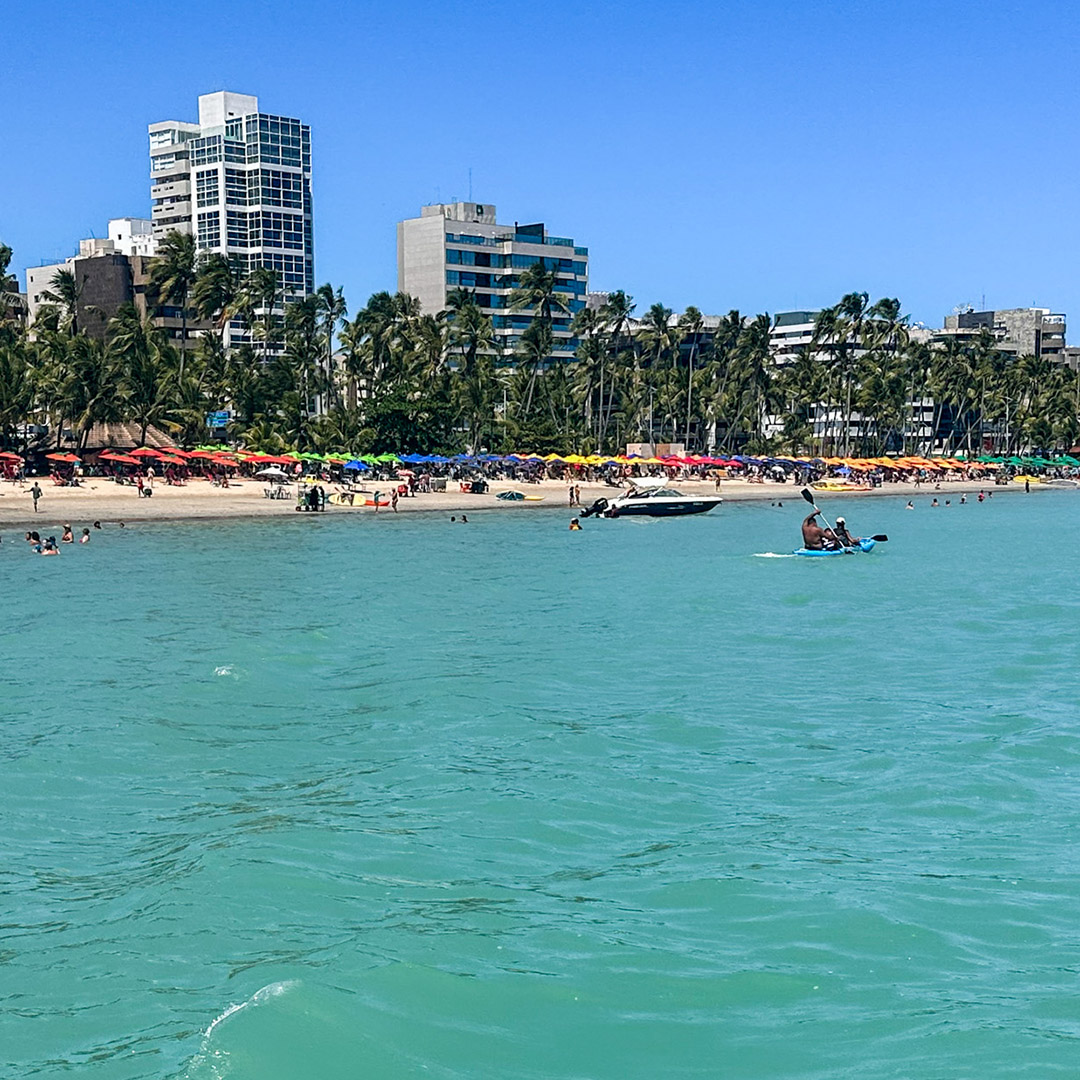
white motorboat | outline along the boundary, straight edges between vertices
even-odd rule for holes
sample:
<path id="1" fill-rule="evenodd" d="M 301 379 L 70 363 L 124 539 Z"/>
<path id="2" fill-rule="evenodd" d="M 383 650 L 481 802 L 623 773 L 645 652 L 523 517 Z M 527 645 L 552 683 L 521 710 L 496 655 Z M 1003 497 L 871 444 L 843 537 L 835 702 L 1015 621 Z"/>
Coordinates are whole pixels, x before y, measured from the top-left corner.
<path id="1" fill-rule="evenodd" d="M 635 515 L 656 516 L 677 516 L 704 513 L 723 503 L 720 496 L 687 495 L 665 485 L 669 482 L 663 478 L 641 478 L 632 481 L 632 486 L 628 491 L 612 500 L 601 512 L 606 516 L 615 517 Z"/>

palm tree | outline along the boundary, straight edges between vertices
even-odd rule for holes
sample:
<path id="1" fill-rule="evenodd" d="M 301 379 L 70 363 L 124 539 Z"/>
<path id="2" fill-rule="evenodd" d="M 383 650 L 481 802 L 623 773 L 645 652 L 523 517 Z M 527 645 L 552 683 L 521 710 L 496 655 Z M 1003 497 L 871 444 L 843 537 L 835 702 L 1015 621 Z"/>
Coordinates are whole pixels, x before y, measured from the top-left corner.
<path id="1" fill-rule="evenodd" d="M 318 288 L 316 292 L 318 313 L 325 351 L 325 372 L 331 408 L 334 404 L 336 396 L 333 363 L 334 341 L 338 326 L 347 318 L 347 306 L 341 287 L 335 289 L 331 284 L 327 283 Z"/>
<path id="2" fill-rule="evenodd" d="M 226 322 L 235 313 L 237 300 L 241 289 L 241 278 L 233 264 L 225 255 L 215 252 L 207 255 L 200 261 L 191 291 L 191 302 L 194 309 L 202 319 L 215 322 L 219 330 L 223 330 Z"/>
<path id="3" fill-rule="evenodd" d="M 32 371 L 25 342 L 21 340 L 0 343 L 0 447 L 12 445 L 18 425 L 25 420 L 31 408 L 34 396 L 33 389 Z"/>
<path id="4" fill-rule="evenodd" d="M 43 298 L 59 305 L 62 313 L 62 317 L 70 336 L 75 336 L 78 332 L 78 311 L 84 284 L 77 282 L 75 273 L 71 270 L 61 268 L 56 271 L 50 280 L 50 288 L 42 293 Z"/>
<path id="5" fill-rule="evenodd" d="M 609 294 L 600 311 L 602 323 L 606 330 L 607 343 L 606 358 L 612 380 L 618 369 L 625 339 L 632 351 L 634 346 L 629 333 L 630 322 L 636 306 L 632 296 L 620 289 Z M 615 401 L 615 394 L 610 388 L 605 399 L 604 368 L 602 363 L 599 384 L 599 397 L 601 416 L 598 438 L 600 449 L 605 446 L 606 435 Z M 637 391 L 639 379 L 636 362 L 633 369 L 633 389 Z"/>
<path id="6" fill-rule="evenodd" d="M 666 377 L 668 367 L 673 350 L 673 342 L 670 322 L 673 312 L 661 303 L 654 303 L 642 319 L 639 340 L 643 353 L 647 356 L 649 364 L 649 381 L 651 389 L 657 389 L 661 374 Z M 655 437 L 652 403 L 652 393 L 650 390 L 650 402 L 647 443 L 653 444 Z M 661 405 L 663 410 L 667 395 L 661 395 Z"/>
<path id="7" fill-rule="evenodd" d="M 557 291 L 558 285 L 556 271 L 547 269 L 542 261 L 538 261 L 525 269 L 520 276 L 518 285 L 512 292 L 510 298 L 510 306 L 512 310 L 535 310 L 537 318 L 551 328 L 553 312 L 570 315 L 570 297 L 564 293 Z"/>
<path id="8" fill-rule="evenodd" d="M 122 414 L 122 401 L 117 393 L 119 374 L 117 362 L 104 341 L 79 335 L 69 340 L 68 376 L 63 383 L 62 414 L 71 418 L 78 435 L 77 445 L 80 451 L 84 449 L 94 425 L 121 418 Z"/>
<path id="9" fill-rule="evenodd" d="M 264 363 L 268 356 L 270 347 L 280 339 L 280 328 L 277 310 L 283 296 L 277 272 L 270 267 L 256 267 L 246 278 L 242 287 L 243 296 L 240 302 L 250 324 L 256 315 L 259 320 L 252 328 L 252 337 L 262 341 L 262 355 Z"/>
<path id="10" fill-rule="evenodd" d="M 471 377 L 479 355 L 492 353 L 495 345 L 492 321 L 474 301 L 467 296 L 463 303 L 460 297 L 455 298 L 456 302 L 454 307 L 448 308 L 449 328 L 449 343 L 460 355 L 463 372 L 466 378 Z"/>
<path id="11" fill-rule="evenodd" d="M 18 280 L 14 274 L 9 273 L 9 268 L 13 254 L 12 249 L 7 245 L 0 242 L 0 321 L 4 320 L 7 316 L 9 308 L 10 297 L 19 293 Z"/>
<path id="12" fill-rule="evenodd" d="M 163 237 L 149 265 L 151 291 L 157 304 L 165 303 L 180 308 L 181 318 L 180 375 L 183 375 L 184 352 L 187 348 L 187 321 L 189 297 L 197 277 L 197 253 L 195 236 L 172 230 Z"/>
<path id="13" fill-rule="evenodd" d="M 684 441 L 688 450 L 690 446 L 693 387 L 695 360 L 704 323 L 703 315 L 697 307 L 689 305 L 679 319 L 679 326 L 690 341 L 690 348 L 688 359 L 686 418 Z"/>
<path id="14" fill-rule="evenodd" d="M 108 342 L 110 353 L 118 363 L 117 373 L 120 380 L 120 397 L 126 414 L 136 421 L 140 428 L 140 444 L 145 443 L 148 426 L 159 422 L 173 403 L 174 376 L 181 377 L 173 368 L 175 355 L 168 347 L 160 330 L 147 321 L 143 322 L 133 304 L 124 304 L 110 323 Z"/>

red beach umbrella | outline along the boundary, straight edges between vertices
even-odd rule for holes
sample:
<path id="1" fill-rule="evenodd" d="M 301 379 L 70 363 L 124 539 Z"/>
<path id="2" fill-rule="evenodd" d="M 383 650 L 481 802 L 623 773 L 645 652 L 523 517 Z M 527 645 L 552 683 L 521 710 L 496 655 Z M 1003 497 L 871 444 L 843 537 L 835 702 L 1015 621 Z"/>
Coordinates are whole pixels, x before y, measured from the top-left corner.
<path id="1" fill-rule="evenodd" d="M 67 463 L 80 463 L 81 459 L 76 455 L 69 453 L 54 453 L 45 455 L 48 460 Z"/>

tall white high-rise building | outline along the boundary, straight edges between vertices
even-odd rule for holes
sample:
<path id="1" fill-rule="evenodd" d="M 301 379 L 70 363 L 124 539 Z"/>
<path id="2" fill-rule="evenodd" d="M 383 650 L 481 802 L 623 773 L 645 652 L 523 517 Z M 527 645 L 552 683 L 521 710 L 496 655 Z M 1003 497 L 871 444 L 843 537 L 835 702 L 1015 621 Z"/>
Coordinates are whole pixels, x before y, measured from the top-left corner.
<path id="1" fill-rule="evenodd" d="M 285 294 L 296 296 L 314 292 L 310 128 L 296 119 L 260 113 L 257 97 L 224 91 L 198 97 L 199 123 L 165 121 L 149 125 L 153 234 L 159 239 L 171 230 L 195 235 L 199 253 L 217 252 L 227 256 L 242 274 L 263 266 L 276 270 Z"/>

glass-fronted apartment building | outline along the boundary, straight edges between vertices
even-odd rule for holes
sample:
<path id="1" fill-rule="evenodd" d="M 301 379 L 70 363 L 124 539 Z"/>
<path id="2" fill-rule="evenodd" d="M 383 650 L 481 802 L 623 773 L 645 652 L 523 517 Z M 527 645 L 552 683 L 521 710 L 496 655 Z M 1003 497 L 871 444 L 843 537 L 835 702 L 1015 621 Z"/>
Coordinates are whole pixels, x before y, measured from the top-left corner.
<path id="1" fill-rule="evenodd" d="M 398 222 L 398 290 L 418 298 L 425 313 L 435 314 L 445 309 L 448 293 L 456 289 L 468 290 L 492 321 L 498 352 L 502 359 L 511 362 L 524 332 L 535 316 L 535 312 L 511 310 L 510 299 L 524 269 L 539 261 L 556 274 L 556 290 L 565 296 L 568 314 L 553 313 L 553 359 L 571 360 L 578 343 L 571 330 L 572 317 L 585 306 L 588 283 L 588 249 L 567 238 L 550 236 L 543 224 L 498 225 L 495 205 L 471 201 L 423 206 L 420 217 Z"/>
<path id="2" fill-rule="evenodd" d="M 159 238 L 171 230 L 195 235 L 199 253 L 218 252 L 227 256 L 243 274 L 261 266 L 276 270 L 286 295 L 306 295 L 314 292 L 310 128 L 296 119 L 259 112 L 257 97 L 227 92 L 199 96 L 199 123 L 164 121 L 149 126 L 153 234 Z"/>

